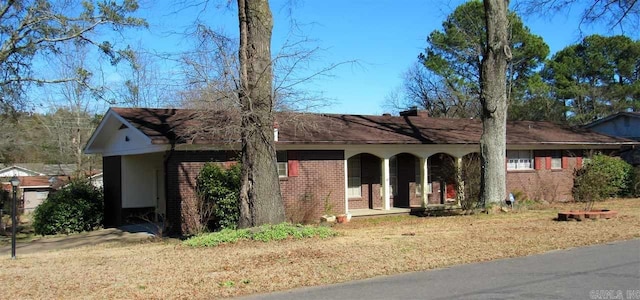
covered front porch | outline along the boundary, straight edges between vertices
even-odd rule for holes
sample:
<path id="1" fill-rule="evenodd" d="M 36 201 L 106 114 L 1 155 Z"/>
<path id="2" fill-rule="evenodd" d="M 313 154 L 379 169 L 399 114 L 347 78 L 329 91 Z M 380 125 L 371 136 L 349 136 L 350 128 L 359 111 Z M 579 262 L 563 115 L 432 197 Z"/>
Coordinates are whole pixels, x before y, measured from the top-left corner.
<path id="1" fill-rule="evenodd" d="M 437 213 L 446 212 L 457 211 L 462 209 L 460 205 L 456 203 L 452 204 L 432 204 L 425 207 L 420 206 L 407 208 L 392 207 L 388 210 L 380 209 L 352 209 L 347 212 L 354 218 L 360 217 L 385 216 L 392 215 L 428 215 L 432 213 Z"/>
<path id="2" fill-rule="evenodd" d="M 465 186 L 465 169 L 478 150 L 476 145 L 445 146 L 439 145 L 416 147 L 412 149 L 414 145 L 404 145 L 401 150 L 389 144 L 385 149 L 378 145 L 374 147 L 365 147 L 345 151 L 345 212 L 353 217 L 398 214 L 419 213 L 429 210 L 455 209 L 461 207 L 461 200 L 464 199 L 467 188 Z"/>

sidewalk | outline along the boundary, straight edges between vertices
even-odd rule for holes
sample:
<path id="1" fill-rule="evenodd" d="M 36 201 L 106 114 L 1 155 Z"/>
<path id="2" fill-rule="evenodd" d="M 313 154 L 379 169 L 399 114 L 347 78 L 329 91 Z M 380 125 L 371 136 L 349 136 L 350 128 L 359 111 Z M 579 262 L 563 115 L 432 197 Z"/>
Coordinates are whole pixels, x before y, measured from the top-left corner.
<path id="1" fill-rule="evenodd" d="M 66 236 L 48 237 L 42 237 L 26 242 L 22 242 L 18 241 L 16 245 L 16 255 L 60 250 L 120 241 L 123 242 L 134 242 L 141 241 L 152 238 L 153 234 L 144 231 L 140 232 L 133 231 L 129 232 L 114 228 L 102 229 L 90 232 L 85 232 Z M 0 256 L 10 256 L 11 250 L 11 244 L 0 246 Z"/>

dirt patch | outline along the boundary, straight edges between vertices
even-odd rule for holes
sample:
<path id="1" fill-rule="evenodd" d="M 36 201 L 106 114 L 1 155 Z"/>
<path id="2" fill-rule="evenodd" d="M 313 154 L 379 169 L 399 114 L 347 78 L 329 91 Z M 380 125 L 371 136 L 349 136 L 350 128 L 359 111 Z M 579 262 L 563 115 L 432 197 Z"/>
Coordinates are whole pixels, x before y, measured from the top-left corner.
<path id="1" fill-rule="evenodd" d="M 303 286 L 327 284 L 391 274 L 435 268 L 458 264 L 542 253 L 547 251 L 627 239 L 640 238 L 640 199 L 601 202 L 598 207 L 618 210 L 618 217 L 607 220 L 591 220 L 580 222 L 555 222 L 558 211 L 576 208 L 569 205 L 562 205 L 549 209 L 489 215 L 480 214 L 471 216 L 429 217 L 398 216 L 357 220 L 333 227 L 342 235 L 332 239 L 290 240 L 275 243 L 246 242 L 214 248 L 197 249 L 185 247 L 175 242 L 162 242 L 130 244 L 113 243 L 58 251 L 19 255 L 18 259 L 12 262 L 7 255 L 0 273 L 0 282 L 4 282 L 3 292 L 21 298 L 104 298 L 149 299 L 182 298 L 208 299 L 269 292 Z"/>
<path id="2" fill-rule="evenodd" d="M 143 241 L 149 241 L 154 236 L 144 233 L 132 233 L 124 231 L 118 229 L 110 228 L 70 235 L 48 236 L 44 237 L 40 236 L 31 237 L 28 241 L 18 241 L 16 251 L 18 255 L 29 254 L 41 252 L 56 251 L 75 248 L 99 245 L 109 243 L 137 243 Z M 11 248 L 11 244 L 7 242 L 0 245 L 0 255 L 9 255 Z"/>

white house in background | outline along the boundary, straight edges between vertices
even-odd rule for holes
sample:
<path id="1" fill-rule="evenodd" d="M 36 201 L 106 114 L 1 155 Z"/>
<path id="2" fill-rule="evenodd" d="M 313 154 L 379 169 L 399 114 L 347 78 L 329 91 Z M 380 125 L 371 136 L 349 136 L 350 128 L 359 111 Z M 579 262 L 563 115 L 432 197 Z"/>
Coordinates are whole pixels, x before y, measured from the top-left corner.
<path id="1" fill-rule="evenodd" d="M 640 112 L 620 112 L 595 121 L 584 126 L 586 128 L 593 131 L 611 136 L 619 137 L 636 140 L 640 140 Z"/>
<path id="2" fill-rule="evenodd" d="M 12 165 L 4 165 L 0 164 L 0 181 L 4 190 L 10 193 L 12 189 L 8 181 L 15 176 L 20 179 L 20 184 L 18 187 L 19 207 L 23 209 L 27 213 L 32 211 L 45 200 L 50 192 L 57 190 L 69 183 L 72 175 L 76 172 L 75 164 L 55 164 L 33 163 L 21 163 Z M 101 170 L 92 170 L 90 179 L 93 186 L 102 189 L 103 183 Z"/>
<path id="3" fill-rule="evenodd" d="M 95 187 L 99 189 L 102 189 L 103 187 L 103 172 L 100 172 L 100 173 L 93 175 L 89 178 L 92 185 Z"/>
<path id="4" fill-rule="evenodd" d="M 26 176 L 24 177 L 19 177 L 21 182 L 19 188 L 21 192 L 24 212 L 28 213 L 34 211 L 36 207 L 40 205 L 47 197 L 49 193 L 56 189 L 53 185 L 54 181 L 50 178 L 46 176 Z"/>
<path id="5" fill-rule="evenodd" d="M 19 177 L 30 176 L 45 176 L 45 174 L 36 171 L 23 167 L 15 165 L 11 165 L 0 169 L 0 178 L 10 178 L 15 176 Z"/>

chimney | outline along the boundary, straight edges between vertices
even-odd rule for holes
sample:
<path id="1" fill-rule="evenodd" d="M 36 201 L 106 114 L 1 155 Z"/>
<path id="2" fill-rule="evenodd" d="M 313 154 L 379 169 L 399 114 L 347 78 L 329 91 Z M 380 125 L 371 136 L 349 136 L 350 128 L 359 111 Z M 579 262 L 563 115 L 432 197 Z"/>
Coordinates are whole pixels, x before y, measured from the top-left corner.
<path id="1" fill-rule="evenodd" d="M 278 135 L 279 125 L 278 123 L 274 121 L 273 127 L 274 133 L 274 141 L 278 142 Z"/>
<path id="2" fill-rule="evenodd" d="M 429 116 L 427 110 L 419 110 L 417 106 L 412 106 L 414 107 L 411 107 L 407 110 L 400 112 L 400 116 L 416 116 L 420 117 L 425 118 Z"/>

